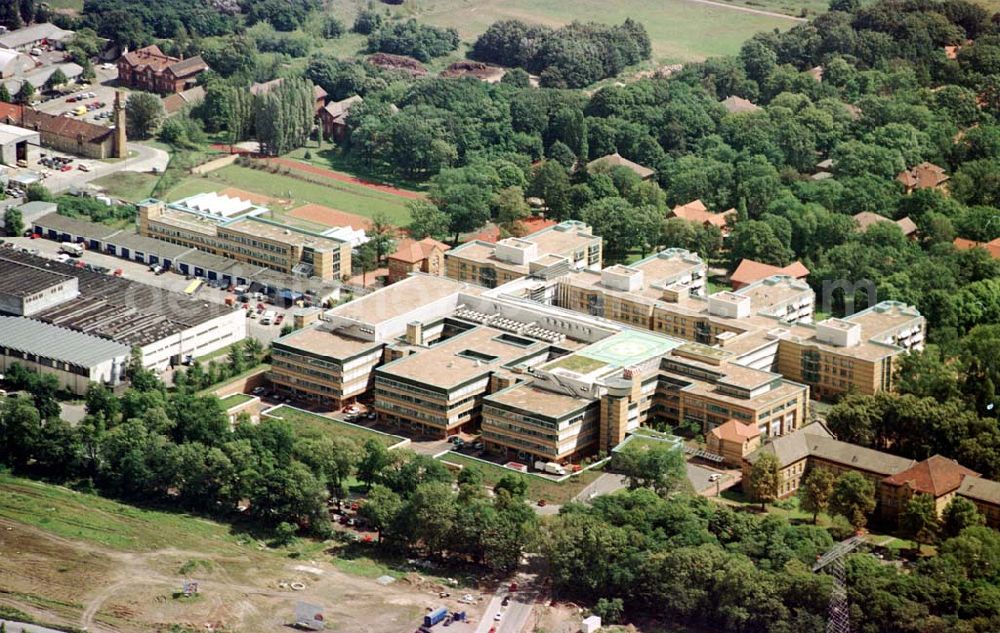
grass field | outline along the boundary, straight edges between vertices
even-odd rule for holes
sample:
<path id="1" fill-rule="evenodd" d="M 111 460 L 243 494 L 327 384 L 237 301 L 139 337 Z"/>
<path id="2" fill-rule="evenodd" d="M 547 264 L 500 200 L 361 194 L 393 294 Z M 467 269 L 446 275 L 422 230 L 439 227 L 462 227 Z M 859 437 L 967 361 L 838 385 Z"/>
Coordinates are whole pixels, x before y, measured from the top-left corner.
<path id="1" fill-rule="evenodd" d="M 268 415 L 286 420 L 299 432 L 304 435 L 328 435 L 334 437 L 353 437 L 362 440 L 375 439 L 390 447 L 402 442 L 405 438 L 371 430 L 355 425 L 342 422 L 338 420 L 285 405 L 281 405 L 268 411 Z"/>
<path id="2" fill-rule="evenodd" d="M 654 61 L 668 63 L 700 60 L 706 57 L 736 53 L 743 42 L 757 32 L 791 28 L 797 22 L 785 17 L 761 15 L 726 7 L 721 7 L 688 0 L 630 0 L 626 2 L 609 2 L 605 0 L 469 0 L 427 0 L 419 2 L 404 2 L 397 11 L 434 25 L 456 28 L 465 43 L 471 42 L 493 22 L 503 19 L 516 19 L 557 27 L 575 20 L 620 23 L 629 17 L 644 23 L 651 37 Z M 814 6 L 822 0 L 763 0 L 761 9 L 772 10 L 781 5 L 799 5 Z M 367 0 L 351 0 L 339 4 L 337 12 L 346 17 L 353 16 L 359 6 L 367 6 Z"/>
<path id="3" fill-rule="evenodd" d="M 159 179 L 158 175 L 136 172 L 118 172 L 94 180 L 93 184 L 103 187 L 109 196 L 129 201 L 134 202 L 150 197 L 153 189 Z"/>
<path id="4" fill-rule="evenodd" d="M 206 191 L 217 191 L 230 186 L 270 196 L 292 200 L 291 207 L 307 203 L 316 203 L 347 212 L 369 217 L 380 211 L 386 213 L 392 221 L 402 226 L 409 223 L 409 214 L 406 204 L 407 200 L 402 197 L 369 189 L 352 183 L 332 182 L 328 185 L 317 184 L 282 175 L 235 165 L 231 165 L 204 176 L 189 176 L 181 179 L 162 196 L 167 200 L 172 201 Z"/>
<path id="5" fill-rule="evenodd" d="M 0 473 L 0 517 L 40 528 L 59 537 L 90 542 L 118 550 L 145 551 L 168 547 L 184 548 L 204 545 L 209 542 L 226 551 L 240 542 L 226 526 L 186 514 L 141 509 L 93 495 L 79 493 L 69 489 L 18 478 Z"/>
<path id="6" fill-rule="evenodd" d="M 570 501 L 585 488 L 602 474 L 598 468 L 585 471 L 562 482 L 555 482 L 539 476 L 526 475 L 498 465 L 491 465 L 453 452 L 440 457 L 439 460 L 467 467 L 472 466 L 478 467 L 483 474 L 484 483 L 489 486 L 494 486 L 504 475 L 512 475 L 523 478 L 528 484 L 527 494 L 529 498 L 536 501 L 541 499 L 554 504 L 564 504 Z"/>
<path id="7" fill-rule="evenodd" d="M 50 9 L 57 10 L 72 10 L 81 13 L 83 9 L 84 0 L 45 0 Z"/>
<path id="8" fill-rule="evenodd" d="M 225 410 L 245 403 L 251 400 L 252 396 L 246 394 L 238 393 L 236 394 L 232 394 L 220 400 L 222 406 Z"/>

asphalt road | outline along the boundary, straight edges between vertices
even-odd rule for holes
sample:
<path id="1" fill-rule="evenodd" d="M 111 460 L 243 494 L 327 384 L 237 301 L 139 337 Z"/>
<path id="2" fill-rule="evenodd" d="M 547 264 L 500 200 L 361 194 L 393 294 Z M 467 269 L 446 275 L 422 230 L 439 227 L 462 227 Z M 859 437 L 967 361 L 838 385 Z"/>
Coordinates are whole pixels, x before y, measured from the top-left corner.
<path id="1" fill-rule="evenodd" d="M 74 168 L 66 172 L 51 172 L 44 182 L 45 186 L 55 194 L 66 190 L 73 186 L 81 186 L 103 176 L 124 171 L 141 172 L 149 172 L 155 168 L 162 173 L 169 161 L 169 154 L 163 150 L 133 142 L 128 142 L 129 157 L 120 161 L 108 162 L 89 159 L 74 159 Z M 85 163 L 91 171 L 85 172 L 81 171 L 76 167 L 80 163 Z M 46 153 L 54 154 L 58 153 L 50 150 Z"/>
<path id="2" fill-rule="evenodd" d="M 493 626 L 497 633 L 522 633 L 526 626 L 531 615 L 538 593 L 533 591 L 522 591 L 510 593 L 504 588 L 493 596 L 484 613 L 483 618 L 475 633 L 488 633 Z M 507 607 L 502 607 L 502 599 L 508 595 L 512 597 Z M 502 614 L 499 622 L 493 618 L 498 613 Z"/>

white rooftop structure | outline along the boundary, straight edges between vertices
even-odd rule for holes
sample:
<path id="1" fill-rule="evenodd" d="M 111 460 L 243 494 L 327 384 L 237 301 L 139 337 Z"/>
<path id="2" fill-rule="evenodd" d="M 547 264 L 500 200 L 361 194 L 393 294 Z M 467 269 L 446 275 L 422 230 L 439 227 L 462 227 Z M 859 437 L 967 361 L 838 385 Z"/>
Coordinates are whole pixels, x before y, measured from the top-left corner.
<path id="1" fill-rule="evenodd" d="M 334 228 L 324 231 L 321 235 L 346 242 L 349 242 L 353 249 L 369 241 L 369 239 L 363 229 L 355 229 L 349 226 L 343 226 Z"/>
<path id="2" fill-rule="evenodd" d="M 21 49 L 32 46 L 45 41 L 51 44 L 62 44 L 74 35 L 73 31 L 64 30 L 50 23 L 38 23 L 0 35 L 0 48 L 11 49 Z"/>
<path id="3" fill-rule="evenodd" d="M 241 215 L 255 208 L 252 202 L 236 197 L 221 195 L 215 192 L 205 192 L 177 201 L 176 205 L 181 206 L 212 215 L 229 218 Z"/>
<path id="4" fill-rule="evenodd" d="M 16 126 L 0 123 L 0 145 L 5 145 L 22 141 L 31 141 L 33 138 L 37 144 L 39 133 L 36 131 Z"/>
<path id="5" fill-rule="evenodd" d="M 17 51 L 9 49 L 0 49 L 0 77 L 6 78 L 24 73 L 35 68 L 36 62 L 30 57 Z"/>

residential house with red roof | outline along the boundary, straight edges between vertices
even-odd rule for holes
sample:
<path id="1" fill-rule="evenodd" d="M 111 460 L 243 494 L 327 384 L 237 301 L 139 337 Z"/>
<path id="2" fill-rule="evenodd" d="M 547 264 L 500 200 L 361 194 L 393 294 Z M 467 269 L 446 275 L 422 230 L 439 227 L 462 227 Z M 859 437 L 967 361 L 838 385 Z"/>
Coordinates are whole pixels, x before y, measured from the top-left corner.
<path id="1" fill-rule="evenodd" d="M 983 248 L 990 254 L 992 258 L 996 259 L 1000 258 L 1000 237 L 989 242 L 980 242 L 963 238 L 954 238 L 953 244 L 957 250 L 968 250 L 974 248 Z"/>
<path id="2" fill-rule="evenodd" d="M 787 276 L 796 279 L 805 279 L 811 272 L 799 261 L 793 262 L 787 266 L 779 267 L 744 258 L 730 276 L 730 283 L 733 290 L 738 290 L 755 282 L 775 276 Z"/>
<path id="3" fill-rule="evenodd" d="M 415 240 L 408 238 L 403 239 L 398 242 L 396 251 L 388 256 L 388 282 L 393 283 L 402 279 L 414 272 L 421 272 L 440 276 L 444 274 L 445 266 L 445 260 L 444 253 L 451 248 L 446 244 L 429 237 L 419 240 Z"/>
<path id="4" fill-rule="evenodd" d="M 894 523 L 904 511 L 909 500 L 916 495 L 923 494 L 932 498 L 939 516 L 957 492 L 966 478 L 978 478 L 980 474 L 954 461 L 939 455 L 933 455 L 927 459 L 917 463 L 911 467 L 883 479 L 879 487 L 879 497 L 882 517 Z"/>
<path id="5" fill-rule="evenodd" d="M 897 176 L 897 181 L 903 184 L 907 194 L 919 189 L 926 189 L 931 188 L 946 191 L 947 182 L 950 178 L 945 172 L 943 168 L 925 161 L 914 167 L 901 172 Z"/>
<path id="6" fill-rule="evenodd" d="M 123 54 L 117 62 L 119 83 L 137 89 L 160 94 L 176 93 L 194 87 L 199 74 L 209 68 L 200 55 L 184 59 L 167 55 L 155 44 Z"/>
<path id="7" fill-rule="evenodd" d="M 736 209 L 730 209 L 723 212 L 715 213 L 710 211 L 699 198 L 686 204 L 674 207 L 671 212 L 672 216 L 705 225 L 714 226 L 720 229 L 724 236 L 728 234 L 730 221 L 736 219 L 737 213 Z"/>
<path id="8" fill-rule="evenodd" d="M 740 467 L 745 456 L 760 447 L 761 437 L 760 432 L 756 425 L 748 424 L 731 419 L 725 423 L 710 430 L 706 435 L 706 443 L 708 451 L 723 456 L 726 466 Z"/>

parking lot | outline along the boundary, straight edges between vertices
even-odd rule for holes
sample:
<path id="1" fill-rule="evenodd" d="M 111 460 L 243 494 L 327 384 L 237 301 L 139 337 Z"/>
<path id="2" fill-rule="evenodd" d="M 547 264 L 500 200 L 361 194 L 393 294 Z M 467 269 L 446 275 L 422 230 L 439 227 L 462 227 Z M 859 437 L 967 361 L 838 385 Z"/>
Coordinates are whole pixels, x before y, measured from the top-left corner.
<path id="1" fill-rule="evenodd" d="M 110 117 L 113 107 L 115 93 L 118 88 L 117 83 L 117 68 L 112 64 L 109 69 L 102 64 L 95 66 L 95 80 L 91 83 L 78 86 L 69 94 L 44 101 L 36 105 L 37 109 L 48 114 L 61 115 L 68 112 L 75 118 L 98 124 L 106 124 L 111 121 Z M 78 108 L 93 103 L 104 103 L 102 107 L 88 110 L 82 115 L 75 114 Z M 68 99 L 81 94 L 85 93 L 89 96 L 82 100 L 68 101 Z"/>
<path id="2" fill-rule="evenodd" d="M 108 268 L 111 271 L 122 270 L 121 276 L 156 287 L 179 293 L 183 293 L 192 282 L 184 276 L 170 271 L 157 276 L 148 265 L 92 251 L 84 251 L 83 256 L 71 260 Z M 291 324 L 293 308 L 286 309 L 272 304 L 265 304 L 267 310 L 272 310 L 278 315 L 282 316 L 282 324 L 261 325 L 259 317 L 248 320 L 248 334 L 266 345 L 279 336 L 283 324 Z M 26 248 L 38 251 L 38 255 L 53 259 L 60 258 L 60 243 L 52 240 L 19 237 L 4 239 L 18 247 Z M 223 288 L 213 288 L 203 283 L 195 294 L 196 298 L 212 303 L 225 304 L 226 298 L 234 295 Z M 251 306 L 256 307 L 257 301 L 253 301 Z"/>

